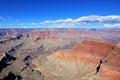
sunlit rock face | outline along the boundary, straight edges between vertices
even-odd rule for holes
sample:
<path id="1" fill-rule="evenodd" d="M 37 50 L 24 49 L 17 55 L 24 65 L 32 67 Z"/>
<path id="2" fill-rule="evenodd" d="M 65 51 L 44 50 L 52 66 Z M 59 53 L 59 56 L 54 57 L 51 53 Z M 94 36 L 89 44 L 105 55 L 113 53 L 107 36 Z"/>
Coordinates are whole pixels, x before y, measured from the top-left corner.
<path id="1" fill-rule="evenodd" d="M 85 40 L 87 41 L 83 41 L 82 43 L 68 51 L 57 51 L 57 52 L 53 54 L 48 56 L 46 61 L 45 61 L 43 65 L 42 63 L 40 64 L 38 59 L 40 58 L 34 60 L 33 64 L 37 65 L 36 66 L 36 69 L 43 72 L 43 73 L 47 74 L 46 77 L 47 78 L 48 78 L 47 75 L 51 76 L 49 77 L 54 77 L 51 75 L 57 76 L 55 77 L 61 78 L 67 80 L 94 80 L 98 79 L 107 80 L 119 80 L 120 78 L 120 68 L 119 70 L 120 65 L 119 60 L 120 62 L 120 48 L 119 48 L 113 44 L 108 43 L 104 42 L 91 41 Z"/>
<path id="2" fill-rule="evenodd" d="M 30 37 L 37 39 L 37 38 L 44 39 L 48 39 L 48 32 L 46 31 L 40 31 L 34 30 L 36 31 L 32 31 L 28 33 L 29 37 Z"/>
<path id="3" fill-rule="evenodd" d="M 13 29 L 9 30 L 10 29 L 2 30 L 1 28 L 0 32 L 0 36 L 12 35 L 10 36 L 20 34 L 21 32 L 17 30 Z"/>
<path id="4" fill-rule="evenodd" d="M 105 42 L 103 42 L 91 41 L 86 40 L 84 41 L 79 45 L 72 49 L 73 52 L 77 52 L 90 53 L 93 55 L 97 55 L 102 56 L 100 57 L 106 56 L 111 53 L 115 53 L 114 52 L 119 50 L 120 49 L 116 46 L 112 44 Z"/>
<path id="5" fill-rule="evenodd" d="M 35 39 L 36 40 L 49 40 L 47 39 L 56 40 L 60 38 L 57 36 L 57 31 L 53 30 L 48 30 L 50 31 L 46 30 L 41 31 L 43 30 L 34 30 L 32 31 L 27 33 L 28 36 Z"/>

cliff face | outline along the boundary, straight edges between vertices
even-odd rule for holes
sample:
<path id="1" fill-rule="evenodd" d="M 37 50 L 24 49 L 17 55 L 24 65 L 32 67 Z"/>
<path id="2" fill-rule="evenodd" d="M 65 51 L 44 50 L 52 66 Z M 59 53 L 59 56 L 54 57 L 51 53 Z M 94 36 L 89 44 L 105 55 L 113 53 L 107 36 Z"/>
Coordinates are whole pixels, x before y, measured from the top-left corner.
<path id="1" fill-rule="evenodd" d="M 48 35 L 49 35 L 47 31 L 33 31 L 28 33 L 29 37 L 31 37 L 36 39 L 40 38 L 38 39 L 48 39 Z"/>
<path id="2" fill-rule="evenodd" d="M 32 31 L 27 33 L 28 36 L 35 39 L 36 40 L 43 40 L 50 39 L 55 40 L 60 38 L 57 36 L 57 31 L 53 30 L 51 31 L 50 29 L 49 31 L 47 30 L 42 31 L 38 30 L 34 30 Z"/>
<path id="3" fill-rule="evenodd" d="M 113 52 L 118 50 L 118 48 L 117 47 L 112 44 L 111 44 L 104 42 L 90 41 L 86 40 L 84 41 L 79 45 L 72 49 L 73 52 L 81 52 L 85 53 L 83 52 L 88 53 L 92 53 L 93 55 L 106 56 L 107 56 L 107 54 L 111 53 L 115 53 Z"/>
<path id="4" fill-rule="evenodd" d="M 113 31 L 106 29 L 108 30 L 102 29 L 104 30 L 98 29 L 99 30 L 93 29 L 36 29 L 0 29 L 0 79 L 3 80 L 7 78 L 9 80 L 14 80 L 9 78 L 12 76 L 19 80 L 49 80 L 120 80 L 120 34 L 119 36 L 120 30 L 113 30 Z M 79 44 L 77 43 L 82 42 Z"/>
<path id="5" fill-rule="evenodd" d="M 4 36 L 9 35 L 7 36 L 12 35 L 10 36 L 20 34 L 20 31 L 14 29 L 10 30 L 5 29 L 7 30 L 2 30 L 1 28 L 0 32 L 0 36 Z"/>
<path id="6" fill-rule="evenodd" d="M 73 61 L 75 61 L 79 60 L 89 64 L 90 63 L 94 63 L 90 66 L 93 66 L 92 70 L 95 70 L 96 67 L 96 71 L 95 74 L 96 74 L 106 77 L 111 80 L 119 80 L 120 78 L 120 68 L 119 70 L 120 65 L 119 60 L 120 62 L 120 48 L 119 48 L 116 46 L 115 45 L 104 42 L 88 41 L 83 41 L 81 44 L 75 47 L 70 51 L 66 52 L 56 52 L 55 56 L 58 58 L 67 60 L 75 62 Z M 85 66 L 84 68 L 86 68 Z M 89 72 L 89 69 L 88 70 Z"/>
<path id="7" fill-rule="evenodd" d="M 0 29 L 0 44 L 6 43 L 12 41 L 16 40 L 21 39 L 22 35 L 23 36 L 21 32 L 15 29 L 9 29 L 11 30 L 7 29 Z"/>

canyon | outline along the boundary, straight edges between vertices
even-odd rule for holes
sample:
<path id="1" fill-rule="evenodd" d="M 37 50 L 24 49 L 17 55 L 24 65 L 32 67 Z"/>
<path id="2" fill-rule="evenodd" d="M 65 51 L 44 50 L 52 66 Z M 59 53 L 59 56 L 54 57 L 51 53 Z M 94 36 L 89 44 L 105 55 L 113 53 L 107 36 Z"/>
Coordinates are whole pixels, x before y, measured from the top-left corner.
<path id="1" fill-rule="evenodd" d="M 61 29 L 57 28 L 55 29 L 0 29 L 0 80 L 120 80 L 120 46 L 120 29 Z"/>

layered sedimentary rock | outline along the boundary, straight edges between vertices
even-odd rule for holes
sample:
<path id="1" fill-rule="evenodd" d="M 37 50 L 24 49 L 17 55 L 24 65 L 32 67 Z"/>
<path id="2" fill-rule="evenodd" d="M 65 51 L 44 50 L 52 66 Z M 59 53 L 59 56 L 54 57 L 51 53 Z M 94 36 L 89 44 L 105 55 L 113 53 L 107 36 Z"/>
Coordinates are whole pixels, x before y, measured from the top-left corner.
<path id="1" fill-rule="evenodd" d="M 14 40 L 12 41 L 16 40 L 21 39 L 22 35 L 23 36 L 21 32 L 19 30 L 13 29 L 8 30 L 10 29 L 0 29 L 0 44 L 1 44 Z"/>
<path id="2" fill-rule="evenodd" d="M 58 35 L 57 37 L 57 32 L 54 30 L 34 30 L 32 31 L 27 33 L 28 36 L 35 39 L 36 40 L 42 40 L 53 39 L 51 40 L 59 39 Z"/>
<path id="3" fill-rule="evenodd" d="M 120 62 L 120 47 L 119 49 L 116 45 L 104 42 L 90 41 L 86 41 L 88 40 L 84 41 L 79 45 L 75 47 L 69 51 L 58 51 L 54 54 L 47 57 L 47 61 L 44 62 L 44 64 L 40 63 L 39 64 L 39 59 L 37 62 L 35 59 L 33 63 L 37 66 L 35 69 L 40 71 L 50 76 L 51 77 L 53 77 L 53 75 L 58 78 L 62 80 L 96 80 L 96 79 L 103 80 L 120 80 L 120 68 L 119 70 L 120 65 L 119 60 Z M 48 77 L 49 76 L 45 77 L 48 78 Z M 52 80 L 51 78 L 50 80 Z"/>
<path id="4" fill-rule="evenodd" d="M 13 29 L 9 30 L 9 29 L 2 30 L 1 28 L 0 32 L 0 36 L 13 35 L 21 34 L 20 33 L 20 31 Z"/>
<path id="5" fill-rule="evenodd" d="M 28 33 L 29 37 L 34 37 L 32 38 L 39 39 L 37 38 L 42 39 L 48 39 L 48 35 L 50 34 L 46 31 L 36 31 L 38 30 L 34 31 Z"/>
<path id="6" fill-rule="evenodd" d="M 119 80 L 120 78 L 120 68 L 119 70 L 120 65 L 119 60 L 120 62 L 120 48 L 119 48 L 116 46 L 115 45 L 103 42 L 89 41 L 83 41 L 81 44 L 74 48 L 68 53 L 70 54 L 60 52 L 56 54 L 57 56 L 58 57 L 62 59 L 75 60 L 82 60 L 89 63 L 90 62 L 91 62 L 98 65 L 96 68 L 99 66 L 99 70 L 98 70 L 101 75 L 108 77 L 111 79 L 115 80 Z M 101 64 L 102 64 L 100 67 L 99 64 L 100 64 L 100 60 L 102 61 Z"/>

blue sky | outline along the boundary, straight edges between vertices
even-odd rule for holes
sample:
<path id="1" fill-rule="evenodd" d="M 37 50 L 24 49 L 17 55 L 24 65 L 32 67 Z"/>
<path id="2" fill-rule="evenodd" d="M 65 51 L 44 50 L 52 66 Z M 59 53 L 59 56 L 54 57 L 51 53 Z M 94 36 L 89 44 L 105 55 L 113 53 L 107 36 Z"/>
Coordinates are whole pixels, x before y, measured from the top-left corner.
<path id="1" fill-rule="evenodd" d="M 120 27 L 120 0 L 0 0 L 0 28 L 99 28 Z"/>

